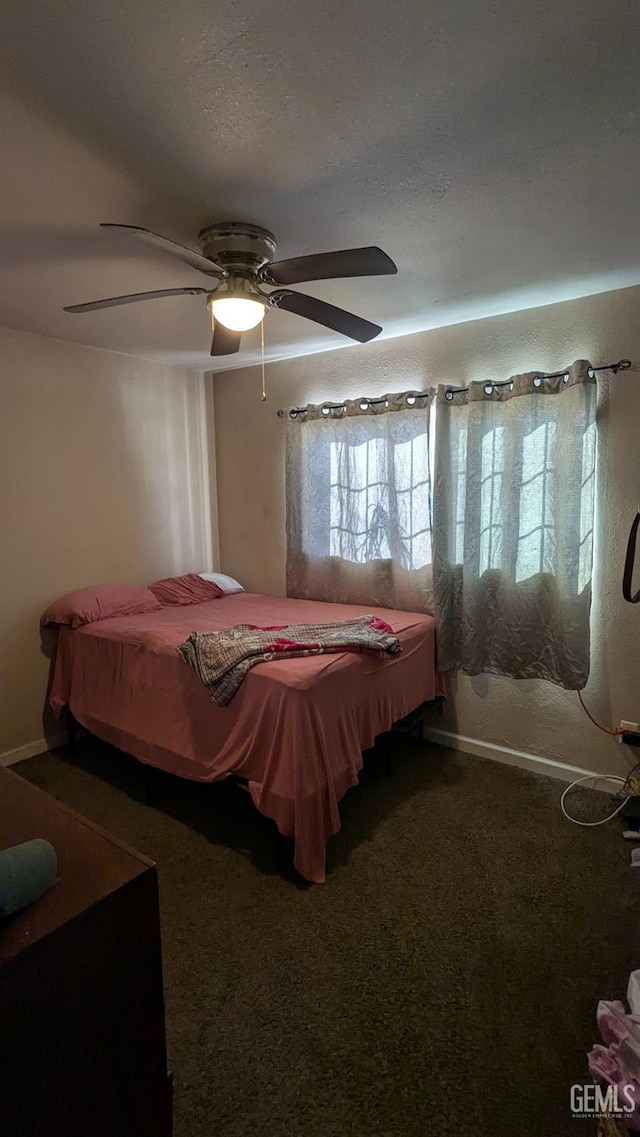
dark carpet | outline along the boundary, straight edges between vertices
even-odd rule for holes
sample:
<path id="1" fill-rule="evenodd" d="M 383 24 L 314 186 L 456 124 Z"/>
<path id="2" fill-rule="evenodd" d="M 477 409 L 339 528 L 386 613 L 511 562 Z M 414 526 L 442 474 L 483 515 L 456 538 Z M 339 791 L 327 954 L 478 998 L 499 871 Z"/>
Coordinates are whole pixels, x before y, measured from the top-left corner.
<path id="1" fill-rule="evenodd" d="M 73 763 L 61 751 L 21 762 L 16 771 L 158 861 L 161 896 L 168 1044 L 175 1085 L 175 1137 L 459 1137 L 537 1137 L 594 1133 L 595 1123 L 571 1119 L 569 1086 L 587 1081 L 586 1052 L 596 1039 L 595 1008 L 598 997 L 621 997 L 634 961 L 636 910 L 628 846 L 621 840 L 619 822 L 591 830 L 569 825 L 558 809 L 562 783 L 397 736 L 394 745 L 394 777 L 385 777 L 381 753 L 369 752 L 360 784 L 342 803 L 343 829 L 329 845 L 329 876 L 325 886 L 306 886 L 278 864 L 273 826 L 255 812 L 249 796 L 230 784 L 197 786 L 152 771 L 153 805 L 145 805 L 145 773 L 135 761 L 89 738 L 81 741 Z M 598 816 L 610 799 L 590 794 L 587 807 Z"/>

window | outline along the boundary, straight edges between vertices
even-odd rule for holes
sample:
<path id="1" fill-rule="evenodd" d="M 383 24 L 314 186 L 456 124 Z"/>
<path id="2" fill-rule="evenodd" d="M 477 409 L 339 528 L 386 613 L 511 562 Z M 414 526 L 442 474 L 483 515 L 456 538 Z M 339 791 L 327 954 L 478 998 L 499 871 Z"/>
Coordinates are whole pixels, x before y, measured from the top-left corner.
<path id="1" fill-rule="evenodd" d="M 590 580 L 593 549 L 596 425 L 593 421 L 585 427 L 579 446 L 578 486 L 569 485 L 557 475 L 557 458 L 563 437 L 555 420 L 550 418 L 520 434 L 506 425 L 490 424 L 478 433 L 470 423 L 460 424 L 452 433 L 448 460 L 454 493 L 451 505 L 453 563 L 465 564 L 465 539 L 477 547 L 477 570 L 479 576 L 491 569 L 504 570 L 517 584 L 542 573 L 555 575 L 564 556 L 563 544 L 575 541 L 579 546 L 579 559 L 574 558 L 573 587 L 579 593 Z M 568 493 L 579 501 L 579 512 L 574 523 L 568 526 L 563 503 Z M 478 459 L 472 477 L 468 477 L 467 452 L 471 444 Z M 558 542 L 559 525 L 565 540 Z"/>
<path id="2" fill-rule="evenodd" d="M 385 407 L 384 413 L 372 413 L 358 404 L 349 404 L 348 413 L 337 415 L 312 414 L 305 421 L 292 423 L 287 434 L 287 583 L 288 595 L 427 611 L 432 601 L 431 456 L 432 397 L 424 397 L 409 405 L 404 397 L 398 396 L 398 408 Z"/>
<path id="3" fill-rule="evenodd" d="M 426 427 L 424 431 L 404 441 L 394 442 L 387 434 L 355 443 L 330 441 L 330 555 L 361 564 L 382 558 L 390 558 L 406 569 L 418 569 L 431 562 L 429 439 Z"/>
<path id="4" fill-rule="evenodd" d="M 290 425 L 287 436 L 287 584 L 289 595 L 436 611 L 439 624 L 439 665 L 444 671 L 461 667 L 469 674 L 488 672 L 520 678 L 544 677 L 572 689 L 584 684 L 588 675 L 590 587 L 593 551 L 597 392 L 591 366 L 582 359 L 567 372 L 548 376 L 548 384 L 535 372 L 509 380 L 418 394 L 407 393 L 306 408 Z M 437 484 L 433 501 L 431 471 L 437 468 Z"/>
<path id="5" fill-rule="evenodd" d="M 476 385 L 458 392 L 457 398 L 439 398 L 436 443 L 438 476 L 434 504 L 434 599 L 438 625 L 439 666 L 444 670 L 463 668 L 467 674 L 493 673 L 518 678 L 544 678 L 573 690 L 584 685 L 589 673 L 590 584 L 593 552 L 597 390 L 587 362 L 579 360 L 567 374 L 554 376 L 544 388 L 535 373 L 518 377 L 518 384 Z"/>

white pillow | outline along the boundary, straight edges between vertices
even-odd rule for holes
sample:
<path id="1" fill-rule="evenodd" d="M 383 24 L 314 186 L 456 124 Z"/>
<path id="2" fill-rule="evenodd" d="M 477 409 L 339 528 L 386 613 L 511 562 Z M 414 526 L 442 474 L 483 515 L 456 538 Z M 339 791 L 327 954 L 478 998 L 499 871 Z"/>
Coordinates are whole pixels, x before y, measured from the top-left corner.
<path id="1" fill-rule="evenodd" d="M 225 594 L 231 594 L 245 591 L 238 581 L 227 575 L 216 573 L 200 573 L 199 575 L 202 579 L 213 582 L 219 586 Z"/>

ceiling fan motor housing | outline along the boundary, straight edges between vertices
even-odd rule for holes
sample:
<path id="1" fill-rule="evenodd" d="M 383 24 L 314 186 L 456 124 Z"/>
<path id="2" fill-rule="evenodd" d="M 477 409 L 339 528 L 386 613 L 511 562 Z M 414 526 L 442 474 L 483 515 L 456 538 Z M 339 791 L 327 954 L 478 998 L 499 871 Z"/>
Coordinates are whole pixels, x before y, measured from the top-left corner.
<path id="1" fill-rule="evenodd" d="M 230 274 L 249 274 L 253 276 L 266 264 L 273 260 L 277 245 L 275 237 L 266 229 L 244 222 L 231 221 L 213 224 L 200 231 L 198 238 L 203 255 L 215 262 Z"/>

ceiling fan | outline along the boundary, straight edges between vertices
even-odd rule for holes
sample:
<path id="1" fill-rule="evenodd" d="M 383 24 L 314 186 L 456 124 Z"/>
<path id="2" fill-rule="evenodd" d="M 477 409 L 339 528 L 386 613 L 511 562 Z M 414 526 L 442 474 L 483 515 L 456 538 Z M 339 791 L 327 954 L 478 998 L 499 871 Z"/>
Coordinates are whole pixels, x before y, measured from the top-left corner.
<path id="1" fill-rule="evenodd" d="M 64 311 L 80 313 L 152 299 L 188 294 L 205 296 L 213 327 L 212 356 L 230 355 L 240 350 L 241 333 L 259 325 L 268 309 L 281 309 L 305 317 L 361 343 L 369 341 L 383 331 L 380 326 L 317 298 L 282 287 L 269 292 L 262 286 L 286 286 L 305 281 L 396 274 L 396 265 L 379 247 L 371 246 L 273 261 L 277 245 L 274 236 L 263 228 L 245 222 L 224 222 L 208 226 L 198 234 L 201 254 L 140 226 L 102 223 L 101 228 L 129 234 L 215 279 L 214 287 L 184 287 L 131 294 L 65 307 Z"/>

